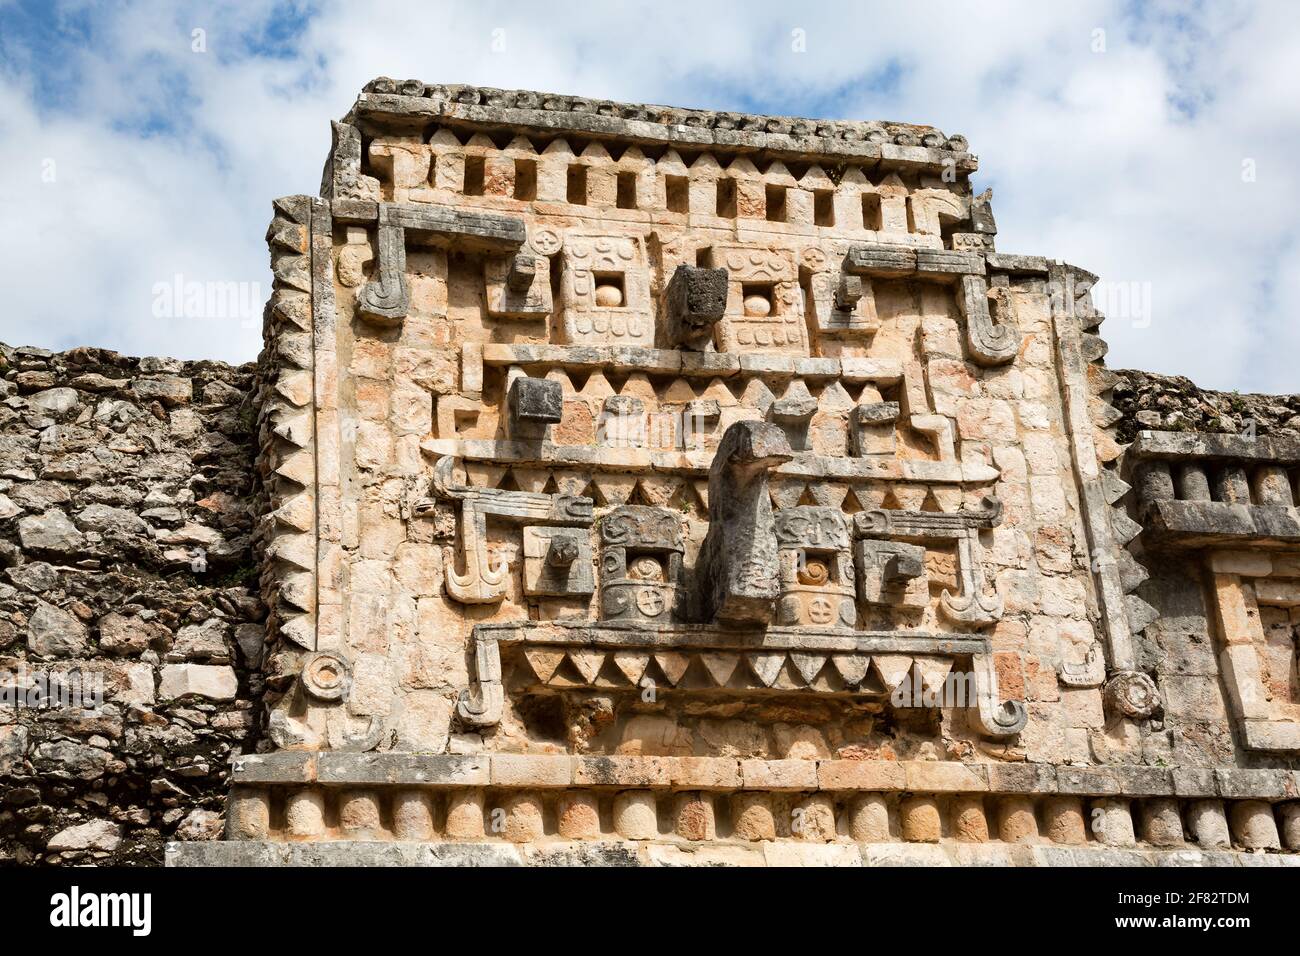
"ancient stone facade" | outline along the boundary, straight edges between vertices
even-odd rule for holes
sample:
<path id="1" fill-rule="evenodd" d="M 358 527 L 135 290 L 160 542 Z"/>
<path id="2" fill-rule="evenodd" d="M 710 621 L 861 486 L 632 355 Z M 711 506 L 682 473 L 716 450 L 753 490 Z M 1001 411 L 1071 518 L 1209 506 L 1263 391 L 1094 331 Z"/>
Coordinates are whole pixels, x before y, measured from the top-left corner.
<path id="1" fill-rule="evenodd" d="M 379 79 L 338 124 L 319 196 L 278 199 L 268 234 L 275 280 L 256 385 L 255 550 L 266 617 L 259 746 L 233 760 L 224 841 L 172 843 L 170 863 L 710 863 L 741 864 L 1226 862 L 1296 862 L 1300 844 L 1298 439 L 1279 412 L 1274 433 L 1181 431 L 1140 379 L 1107 370 L 1087 271 L 1044 258 L 998 252 L 990 198 L 969 186 L 977 164 L 963 139 L 926 127 L 723 114 Z"/>

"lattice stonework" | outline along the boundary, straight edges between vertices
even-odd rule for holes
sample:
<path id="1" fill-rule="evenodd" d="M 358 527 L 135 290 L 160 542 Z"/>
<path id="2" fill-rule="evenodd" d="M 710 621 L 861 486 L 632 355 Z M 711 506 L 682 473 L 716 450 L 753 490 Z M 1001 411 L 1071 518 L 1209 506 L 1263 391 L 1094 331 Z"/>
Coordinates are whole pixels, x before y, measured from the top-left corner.
<path id="1" fill-rule="evenodd" d="M 270 235 L 277 284 L 268 319 L 263 441 L 265 589 L 278 636 L 268 666 L 267 753 L 238 763 L 229 834 L 243 840 L 546 844 L 609 837 L 651 845 L 682 843 L 931 841 L 961 833 L 1009 841 L 1041 819 L 1058 842 L 1089 841 L 1083 799 L 1164 793 L 1154 776 L 1130 784 L 1060 776 L 1159 720 L 1161 697 L 1139 643 L 1152 608 L 1136 598 L 1128 544 L 1141 529 L 1119 504 L 1129 486 L 1118 476 L 1088 273 L 1041 258 L 998 254 L 988 194 L 974 196 L 966 142 L 928 127 L 748 117 L 376 80 L 335 129 L 320 199 L 280 200 Z M 1230 672 L 1248 737 L 1284 738 L 1300 704 L 1282 698 L 1280 624 L 1296 620 L 1295 561 L 1243 568 L 1222 555 L 1212 558 Z M 1119 843 L 1132 828 L 1127 799 L 1097 806 Z M 984 819 L 997 793 L 1003 823 Z"/>

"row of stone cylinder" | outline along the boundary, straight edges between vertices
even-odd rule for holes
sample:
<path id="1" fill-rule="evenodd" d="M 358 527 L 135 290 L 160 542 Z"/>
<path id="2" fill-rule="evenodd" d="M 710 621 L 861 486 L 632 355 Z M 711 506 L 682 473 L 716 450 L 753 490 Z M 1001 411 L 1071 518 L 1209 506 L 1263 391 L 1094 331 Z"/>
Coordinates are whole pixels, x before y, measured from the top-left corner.
<path id="1" fill-rule="evenodd" d="M 1275 804 L 1260 800 L 1102 797 L 1055 795 L 800 794 L 747 791 L 724 794 L 701 791 L 491 791 L 480 789 L 385 788 L 345 789 L 303 788 L 276 793 L 269 789 L 241 787 L 232 790 L 227 815 L 227 838 L 239 840 L 290 839 L 370 839 L 472 841 L 495 837 L 522 844 L 550 837 L 571 840 L 614 838 L 629 840 L 776 840 L 936 843 L 945 838 L 965 842 L 1048 843 L 1081 846 L 1178 848 L 1192 844 L 1203 849 L 1288 850 L 1300 853 L 1300 801 Z"/>
<path id="2" fill-rule="evenodd" d="M 1138 477 L 1143 501 L 1180 500 L 1292 507 L 1300 500 L 1300 469 L 1289 470 L 1279 464 L 1262 464 L 1250 469 L 1234 464 L 1211 465 L 1204 461 L 1172 462 L 1165 460 L 1144 461 Z"/>

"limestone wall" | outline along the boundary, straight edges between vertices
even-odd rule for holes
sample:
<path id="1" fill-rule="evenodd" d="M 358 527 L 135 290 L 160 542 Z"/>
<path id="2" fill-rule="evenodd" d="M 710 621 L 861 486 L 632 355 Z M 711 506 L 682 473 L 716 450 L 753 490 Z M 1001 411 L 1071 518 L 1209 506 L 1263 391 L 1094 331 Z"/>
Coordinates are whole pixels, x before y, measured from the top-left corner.
<path id="1" fill-rule="evenodd" d="M 0 862 L 160 864 L 164 840 L 217 837 L 231 756 L 254 739 L 264 610 L 256 596 L 248 498 L 253 470 L 249 400 L 253 366 L 123 356 L 102 349 L 84 348 L 62 353 L 0 345 L 0 690 L 6 697 L 0 712 Z M 101 679 L 104 704 L 96 713 L 63 706 L 29 709 L 29 691 L 50 675 L 79 675 L 87 693 Z"/>

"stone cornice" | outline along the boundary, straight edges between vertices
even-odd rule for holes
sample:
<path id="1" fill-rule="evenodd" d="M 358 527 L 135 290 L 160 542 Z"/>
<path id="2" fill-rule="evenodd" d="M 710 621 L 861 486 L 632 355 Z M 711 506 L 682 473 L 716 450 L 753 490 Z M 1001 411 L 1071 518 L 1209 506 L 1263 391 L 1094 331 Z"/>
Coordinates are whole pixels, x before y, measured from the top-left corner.
<path id="1" fill-rule="evenodd" d="M 614 102 L 569 95 L 440 84 L 380 77 L 367 84 L 345 121 L 387 127 L 440 121 L 517 131 L 542 131 L 555 135 L 573 135 L 694 149 L 764 153 L 777 158 L 801 157 L 830 162 L 880 160 L 906 166 L 974 172 L 979 163 L 962 135 L 947 135 L 933 127 L 892 122 L 824 120 Z"/>

